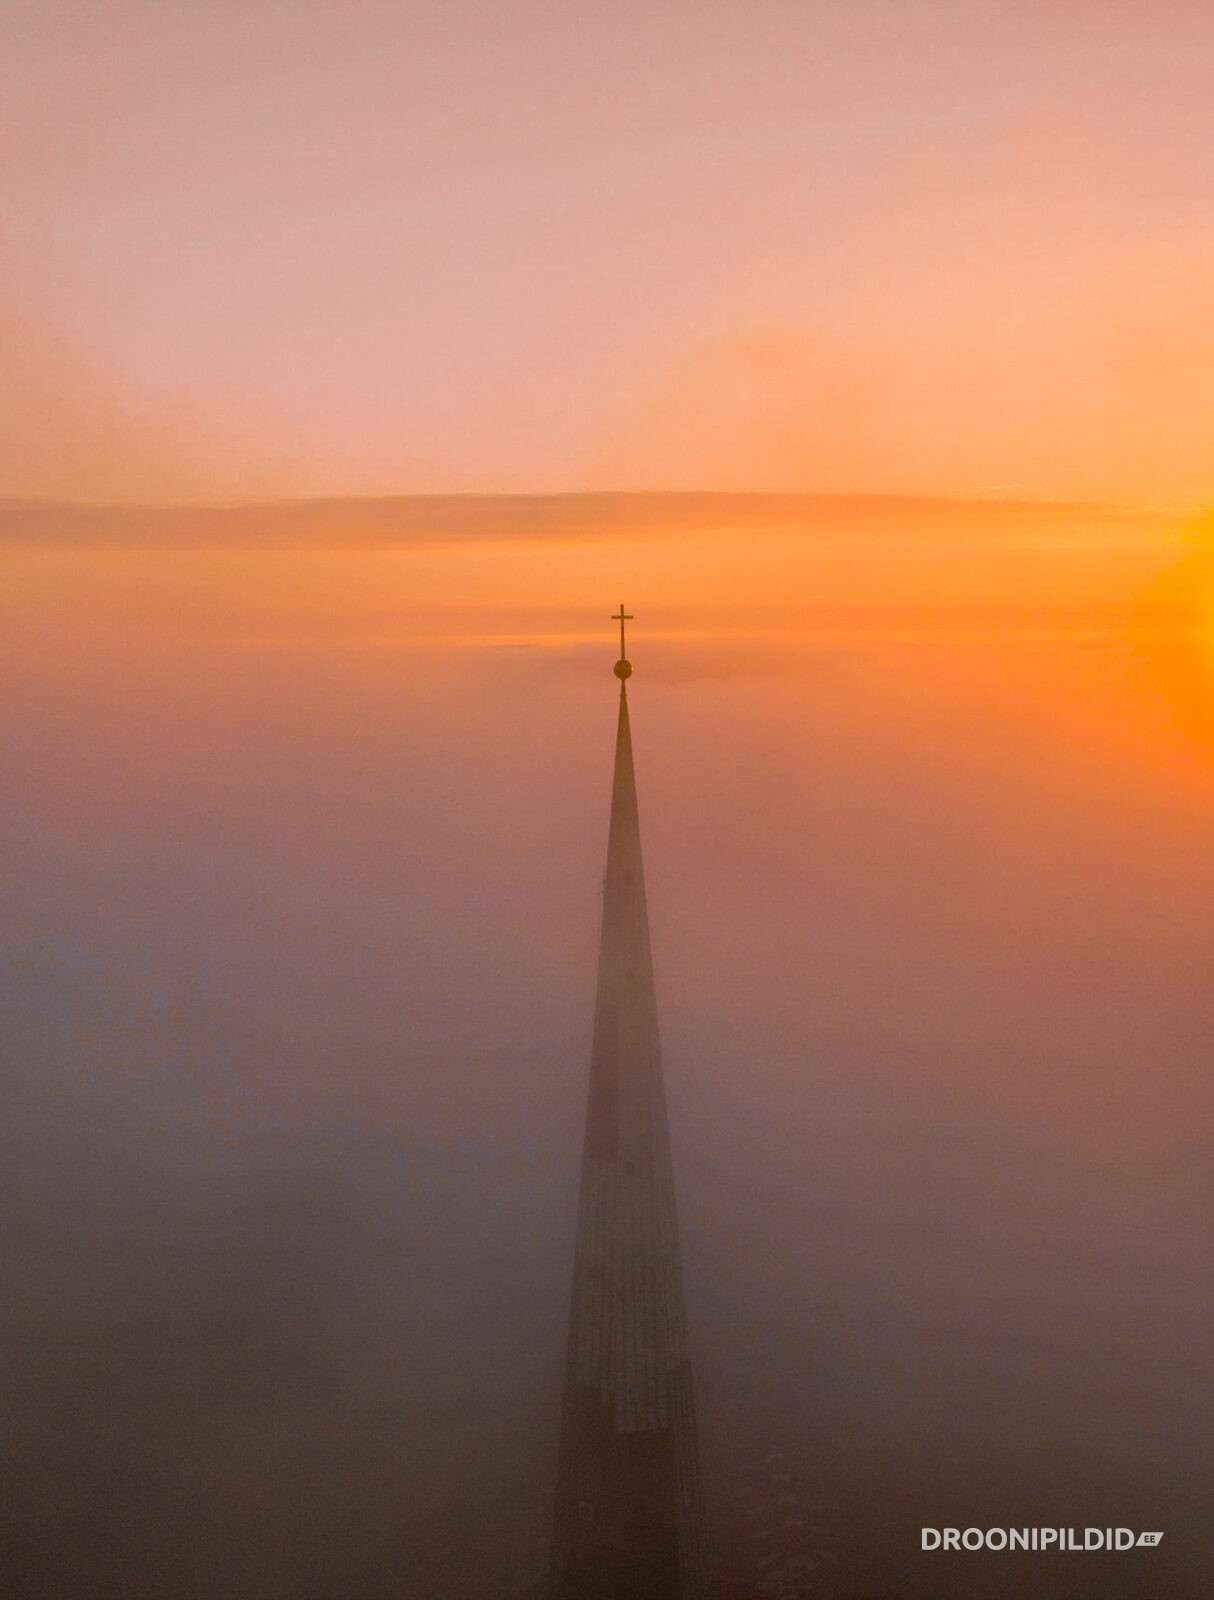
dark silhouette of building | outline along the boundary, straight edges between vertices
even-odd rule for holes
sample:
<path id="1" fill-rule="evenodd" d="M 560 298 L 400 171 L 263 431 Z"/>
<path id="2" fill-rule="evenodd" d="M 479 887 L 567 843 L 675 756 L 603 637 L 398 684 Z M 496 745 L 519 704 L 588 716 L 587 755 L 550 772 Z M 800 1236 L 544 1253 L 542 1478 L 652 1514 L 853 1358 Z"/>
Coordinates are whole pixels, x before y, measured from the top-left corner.
<path id="1" fill-rule="evenodd" d="M 715 1589 L 705 1523 L 647 915 L 626 684 L 632 669 L 624 656 L 624 610 L 620 606 L 621 656 L 614 669 L 621 684 L 592 1055 L 580 1195 L 555 1512 L 551 1600 L 711 1600 Z"/>

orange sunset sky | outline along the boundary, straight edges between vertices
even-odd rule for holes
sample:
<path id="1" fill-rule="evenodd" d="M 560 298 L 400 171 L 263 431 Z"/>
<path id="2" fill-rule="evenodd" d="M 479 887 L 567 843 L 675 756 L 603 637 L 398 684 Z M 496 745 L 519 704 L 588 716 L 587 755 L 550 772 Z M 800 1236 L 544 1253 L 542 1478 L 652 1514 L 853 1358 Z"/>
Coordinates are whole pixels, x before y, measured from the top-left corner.
<path id="1" fill-rule="evenodd" d="M 0 22 L 0 496 L 114 502 L 207 502 L 321 495 L 644 488 L 765 489 L 1071 498 L 1185 508 L 1214 496 L 1214 9 L 1202 0 L 852 0 L 668 3 L 166 3 L 5 0 Z"/>

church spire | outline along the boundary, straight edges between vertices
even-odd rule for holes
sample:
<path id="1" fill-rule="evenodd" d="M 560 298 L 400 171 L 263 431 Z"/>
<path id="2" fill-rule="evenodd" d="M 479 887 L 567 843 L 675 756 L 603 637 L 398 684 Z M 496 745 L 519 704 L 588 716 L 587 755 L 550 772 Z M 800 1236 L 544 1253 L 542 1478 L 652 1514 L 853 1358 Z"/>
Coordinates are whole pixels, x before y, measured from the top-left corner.
<path id="1" fill-rule="evenodd" d="M 581 1183 L 556 1506 L 552 1600 L 711 1600 L 712 1580 L 707 1548 L 644 882 L 626 683 L 632 669 L 624 653 L 625 611 L 620 605 L 621 655 L 613 670 L 621 681 L 594 1029 Z"/>

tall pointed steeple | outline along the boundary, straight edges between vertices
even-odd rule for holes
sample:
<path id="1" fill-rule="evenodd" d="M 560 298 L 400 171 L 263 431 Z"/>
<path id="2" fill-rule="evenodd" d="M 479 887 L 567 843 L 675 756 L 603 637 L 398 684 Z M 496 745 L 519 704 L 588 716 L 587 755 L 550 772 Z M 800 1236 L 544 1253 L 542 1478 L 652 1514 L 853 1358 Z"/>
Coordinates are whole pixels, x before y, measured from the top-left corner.
<path id="1" fill-rule="evenodd" d="M 590 1079 L 582 1170 L 557 1491 L 551 1600 L 712 1600 L 713 1582 L 706 1535 L 645 893 L 626 684 L 632 669 L 624 654 L 624 609 L 620 607 L 621 655 L 614 669 L 621 684 Z"/>

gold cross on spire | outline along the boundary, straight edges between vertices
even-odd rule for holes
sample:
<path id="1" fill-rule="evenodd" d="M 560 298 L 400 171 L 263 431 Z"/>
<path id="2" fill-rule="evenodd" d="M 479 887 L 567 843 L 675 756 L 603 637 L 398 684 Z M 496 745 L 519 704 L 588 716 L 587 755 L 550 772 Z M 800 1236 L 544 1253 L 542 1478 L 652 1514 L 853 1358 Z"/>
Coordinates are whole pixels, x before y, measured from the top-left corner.
<path id="1" fill-rule="evenodd" d="M 625 612 L 622 601 L 619 613 L 613 615 L 611 620 L 618 620 L 620 624 L 620 658 L 614 669 L 615 675 L 623 682 L 631 673 L 632 669 L 625 657 L 625 622 L 634 618 Z"/>

